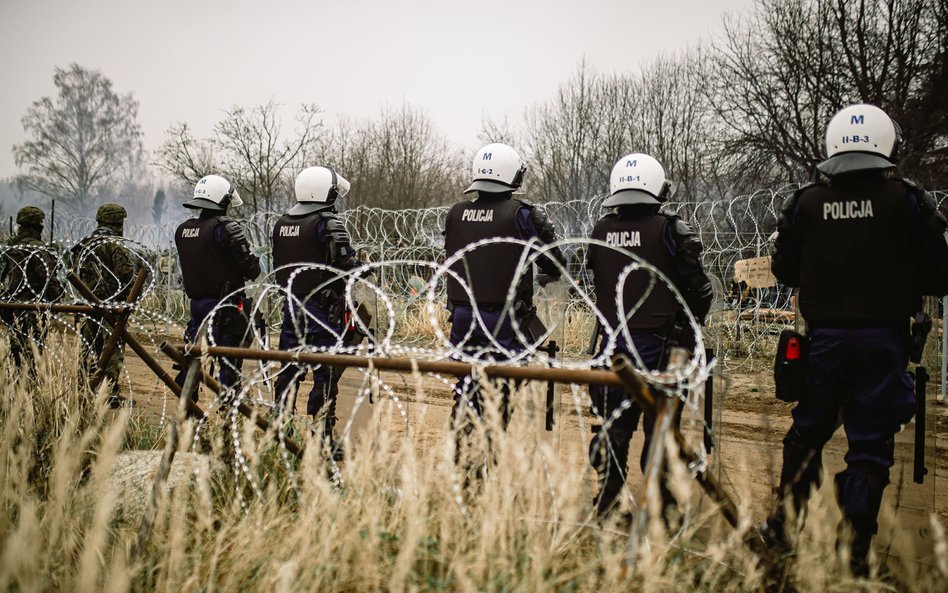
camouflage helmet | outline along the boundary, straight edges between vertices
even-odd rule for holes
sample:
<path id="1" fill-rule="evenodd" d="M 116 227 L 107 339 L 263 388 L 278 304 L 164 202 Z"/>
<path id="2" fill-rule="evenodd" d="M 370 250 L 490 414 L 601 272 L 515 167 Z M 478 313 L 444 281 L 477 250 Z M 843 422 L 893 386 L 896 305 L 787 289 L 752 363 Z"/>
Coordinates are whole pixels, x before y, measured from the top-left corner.
<path id="1" fill-rule="evenodd" d="M 119 204 L 112 202 L 108 202 L 101 205 L 98 209 L 96 215 L 96 221 L 100 223 L 109 224 L 121 224 L 127 216 L 127 212 L 124 207 Z"/>
<path id="2" fill-rule="evenodd" d="M 22 208 L 17 212 L 16 221 L 17 225 L 42 225 L 45 218 L 45 213 L 40 208 L 33 206 L 27 206 Z"/>

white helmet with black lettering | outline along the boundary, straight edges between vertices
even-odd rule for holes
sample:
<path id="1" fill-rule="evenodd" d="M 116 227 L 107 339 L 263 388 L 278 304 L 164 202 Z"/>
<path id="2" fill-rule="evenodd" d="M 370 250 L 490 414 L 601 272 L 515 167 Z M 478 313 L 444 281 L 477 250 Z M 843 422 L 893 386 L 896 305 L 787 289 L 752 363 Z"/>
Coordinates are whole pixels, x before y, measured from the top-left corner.
<path id="1" fill-rule="evenodd" d="M 830 176 L 861 170 L 882 170 L 894 168 L 898 150 L 902 141 L 901 129 L 885 112 L 876 106 L 865 104 L 857 104 L 846 107 L 833 116 L 826 128 L 826 149 L 827 159 L 817 166 L 818 170 L 824 174 Z"/>
<path id="2" fill-rule="evenodd" d="M 602 203 L 602 207 L 613 207 L 623 205 L 650 204 L 660 204 L 667 201 L 671 193 L 671 186 L 666 177 L 664 167 L 654 158 L 644 153 L 632 153 L 618 160 L 612 170 L 610 177 L 610 195 Z"/>
<path id="3" fill-rule="evenodd" d="M 481 148 L 474 157 L 472 183 L 463 193 L 469 193 L 474 191 L 490 193 L 503 193 L 516 191 L 522 184 L 524 175 L 527 167 L 516 150 L 506 144 L 498 143 L 492 143 Z"/>
<path id="4" fill-rule="evenodd" d="M 303 215 L 311 213 L 331 205 L 338 199 L 346 196 L 350 189 L 350 182 L 329 167 L 319 166 L 305 168 L 295 179 L 295 193 L 297 204 L 287 212 L 291 215 Z"/>
<path id="5" fill-rule="evenodd" d="M 241 206 L 243 203 L 237 191 L 229 181 L 218 175 L 207 175 L 198 181 L 194 189 L 193 198 L 182 205 L 187 208 L 208 210 L 219 212 L 226 212 L 228 206 Z"/>

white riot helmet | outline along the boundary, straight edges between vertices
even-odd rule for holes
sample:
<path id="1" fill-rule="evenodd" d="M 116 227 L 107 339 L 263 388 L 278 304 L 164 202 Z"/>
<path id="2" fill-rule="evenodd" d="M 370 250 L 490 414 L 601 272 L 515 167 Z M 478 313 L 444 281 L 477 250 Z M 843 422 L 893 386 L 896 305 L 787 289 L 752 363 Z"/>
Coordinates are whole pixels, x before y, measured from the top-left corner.
<path id="1" fill-rule="evenodd" d="M 226 212 L 228 206 L 241 206 L 243 203 L 233 185 L 224 178 L 218 175 L 208 175 L 198 181 L 194 189 L 193 199 L 182 204 L 186 208 L 207 210 L 219 212 Z"/>
<path id="2" fill-rule="evenodd" d="M 671 187 L 666 177 L 664 169 L 656 159 L 646 154 L 640 153 L 632 153 L 617 161 L 612 170 L 610 177 L 610 195 L 602 202 L 602 207 L 613 207 L 623 205 L 650 204 L 660 204 L 667 201 L 671 193 Z"/>
<path id="3" fill-rule="evenodd" d="M 469 193 L 475 191 L 490 193 L 499 193 L 512 192 L 521 186 L 526 168 L 525 164 L 516 150 L 506 144 L 498 143 L 492 143 L 481 148 L 474 157 L 473 164 L 473 182 L 463 193 Z"/>
<path id="4" fill-rule="evenodd" d="M 305 168 L 295 179 L 295 193 L 297 204 L 287 212 L 291 215 L 303 215 L 311 213 L 333 204 L 336 199 L 344 197 L 350 191 L 350 182 L 329 167 L 319 166 Z"/>
<path id="5" fill-rule="evenodd" d="M 842 109 L 831 119 L 826 129 L 826 153 L 828 158 L 817 166 L 819 171 L 829 176 L 860 170 L 881 170 L 894 168 L 898 150 L 902 140 L 901 129 L 885 112 L 876 106 L 865 104 L 857 104 Z"/>

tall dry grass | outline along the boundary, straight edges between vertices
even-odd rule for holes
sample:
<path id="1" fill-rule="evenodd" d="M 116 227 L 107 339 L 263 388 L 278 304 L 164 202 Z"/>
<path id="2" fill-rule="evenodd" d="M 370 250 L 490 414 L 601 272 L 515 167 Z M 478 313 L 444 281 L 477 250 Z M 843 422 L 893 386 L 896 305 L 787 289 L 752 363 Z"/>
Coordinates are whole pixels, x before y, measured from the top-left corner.
<path id="1" fill-rule="evenodd" d="M 296 462 L 248 424 L 212 414 L 204 426 L 184 426 L 181 450 L 208 458 L 206 463 L 191 463 L 182 480 L 161 499 L 153 532 L 138 556 L 132 554 L 140 515 L 125 502 L 128 492 L 117 490 L 114 475 L 124 462 L 123 448 L 147 441 L 161 447 L 157 426 L 129 439 L 130 413 L 109 411 L 76 384 L 74 366 L 41 363 L 36 385 L 6 367 L 0 396 L 0 591 L 170 591 L 359 591 L 764 591 L 765 572 L 744 544 L 752 529 L 749 521 L 738 534 L 724 528 L 682 467 L 675 468 L 674 490 L 687 507 L 683 527 L 669 538 L 659 522 L 649 526 L 649 543 L 630 559 L 628 529 L 617 519 L 601 525 L 591 519 L 592 480 L 582 444 L 564 455 L 536 430 L 543 392 L 527 387 L 515 400 L 523 402 L 507 431 L 499 431 L 497 411 L 489 411 L 486 423 L 475 424 L 464 444 L 464 464 L 455 464 L 454 443 L 445 433 L 418 447 L 419 435 L 406 427 L 390 402 L 375 406 L 369 428 L 358 442 L 349 444 L 347 460 L 336 467 L 311 439 L 303 462 Z M 835 523 L 829 520 L 832 502 L 817 498 L 812 505 L 805 540 L 790 578 L 796 591 L 852 591 L 857 585 L 842 569 L 834 551 Z M 892 584 L 878 579 L 857 584 L 869 590 L 943 591 L 948 584 L 948 546 L 942 526 L 934 524 L 939 545 L 936 565 L 907 583 Z M 139 490 L 148 492 L 151 480 L 143 478 Z M 60 362 L 76 353 L 60 351 Z"/>

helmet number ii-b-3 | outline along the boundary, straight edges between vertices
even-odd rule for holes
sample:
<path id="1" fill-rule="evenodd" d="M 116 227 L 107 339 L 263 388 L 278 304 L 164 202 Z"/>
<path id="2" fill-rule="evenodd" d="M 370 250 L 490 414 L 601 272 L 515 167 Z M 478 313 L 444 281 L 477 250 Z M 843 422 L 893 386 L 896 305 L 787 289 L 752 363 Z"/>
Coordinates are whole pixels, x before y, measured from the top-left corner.
<path id="1" fill-rule="evenodd" d="M 834 115 L 827 126 L 825 139 L 827 159 L 818 165 L 818 169 L 823 173 L 830 176 L 854 171 L 867 170 L 889 169 L 894 167 L 902 137 L 901 129 L 881 108 L 867 104 L 857 104 L 846 107 Z"/>

